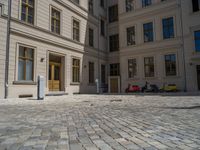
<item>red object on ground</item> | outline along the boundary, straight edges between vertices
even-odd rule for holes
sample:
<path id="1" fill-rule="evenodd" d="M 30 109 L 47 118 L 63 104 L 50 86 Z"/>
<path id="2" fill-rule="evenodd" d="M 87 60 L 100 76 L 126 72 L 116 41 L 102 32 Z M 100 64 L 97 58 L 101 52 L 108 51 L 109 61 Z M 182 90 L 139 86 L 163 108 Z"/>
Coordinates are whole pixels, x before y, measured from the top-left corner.
<path id="1" fill-rule="evenodd" d="M 137 85 L 132 85 L 131 87 L 130 85 L 128 92 L 139 92 L 140 91 L 140 87 Z"/>

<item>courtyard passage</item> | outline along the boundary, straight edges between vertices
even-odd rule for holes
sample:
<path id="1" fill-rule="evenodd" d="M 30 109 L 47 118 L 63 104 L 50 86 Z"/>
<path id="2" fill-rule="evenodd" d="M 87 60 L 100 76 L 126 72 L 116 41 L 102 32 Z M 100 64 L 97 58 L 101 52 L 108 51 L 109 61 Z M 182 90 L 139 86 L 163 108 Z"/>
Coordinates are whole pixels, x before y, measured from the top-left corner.
<path id="1" fill-rule="evenodd" d="M 200 149 L 200 97 L 196 96 L 145 96 L 123 95 L 77 95 L 73 96 L 48 97 L 43 101 L 39 101 L 32 99 L 13 99 L 0 101 L 0 150 L 87 150 L 168 150 L 191 150 L 196 150 Z"/>

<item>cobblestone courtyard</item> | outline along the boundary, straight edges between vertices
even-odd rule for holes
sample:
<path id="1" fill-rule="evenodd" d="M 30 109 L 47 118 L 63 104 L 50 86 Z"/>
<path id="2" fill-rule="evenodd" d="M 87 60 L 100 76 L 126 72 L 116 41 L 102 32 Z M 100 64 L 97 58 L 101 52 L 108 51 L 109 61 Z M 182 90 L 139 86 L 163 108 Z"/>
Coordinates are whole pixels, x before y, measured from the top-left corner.
<path id="1" fill-rule="evenodd" d="M 126 96 L 98 95 L 79 95 L 75 96 L 48 97 L 45 101 L 37 101 L 32 99 L 0 100 L 0 150 L 27 150 L 31 149 L 44 150 L 55 150 L 59 149 L 66 150 L 99 150 L 125 150 L 123 149 L 140 150 L 170 149 L 172 150 L 181 149 L 185 150 L 190 149 L 200 149 L 200 97 L 194 96 L 187 96 L 183 97 L 179 96 L 174 97 L 168 96 L 134 96 L 130 95 Z"/>

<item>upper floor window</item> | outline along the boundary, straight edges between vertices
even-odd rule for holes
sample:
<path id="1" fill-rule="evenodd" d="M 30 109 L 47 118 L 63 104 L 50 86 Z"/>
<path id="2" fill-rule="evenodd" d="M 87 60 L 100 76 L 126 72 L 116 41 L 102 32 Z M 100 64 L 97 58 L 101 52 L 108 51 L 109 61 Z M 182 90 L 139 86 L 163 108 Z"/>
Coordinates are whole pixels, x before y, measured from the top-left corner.
<path id="1" fill-rule="evenodd" d="M 175 38 L 174 37 L 174 21 L 173 17 L 169 17 L 171 18 L 166 18 L 162 20 L 163 28 L 163 39 Z"/>
<path id="2" fill-rule="evenodd" d="M 154 77 L 154 57 L 145 57 L 144 60 L 144 67 L 145 77 Z"/>
<path id="3" fill-rule="evenodd" d="M 71 0 L 74 2 L 78 4 L 79 4 L 79 0 Z"/>
<path id="4" fill-rule="evenodd" d="M 200 0 L 192 0 L 193 9 L 193 13 L 194 12 L 200 11 Z"/>
<path id="5" fill-rule="evenodd" d="M 88 3 L 89 9 L 89 13 L 92 14 L 94 13 L 93 10 L 94 12 L 93 7 L 93 0 L 89 0 Z"/>
<path id="6" fill-rule="evenodd" d="M 128 77 L 130 78 L 134 78 L 136 76 L 137 72 L 137 68 L 136 59 L 129 59 L 128 62 Z"/>
<path id="7" fill-rule="evenodd" d="M 152 4 L 151 0 L 142 0 L 142 7 L 146 7 Z"/>
<path id="8" fill-rule="evenodd" d="M 166 76 L 176 76 L 176 55 L 175 54 L 171 54 L 169 55 L 165 55 L 165 68 Z"/>
<path id="9" fill-rule="evenodd" d="M 94 45 L 94 30 L 90 28 L 89 29 L 89 46 L 93 47 Z"/>
<path id="10" fill-rule="evenodd" d="M 60 11 L 59 11 L 56 9 L 52 7 L 51 12 L 51 31 L 55 33 L 60 34 Z"/>
<path id="11" fill-rule="evenodd" d="M 100 6 L 104 8 L 105 6 L 104 0 L 100 0 Z"/>
<path id="12" fill-rule="evenodd" d="M 18 81 L 33 81 L 34 65 L 34 49 L 26 47 L 20 46 L 19 47 L 18 67 Z"/>
<path id="13" fill-rule="evenodd" d="M 101 25 L 101 35 L 104 36 L 105 36 L 105 24 L 104 20 L 101 19 L 101 23 L 100 21 Z"/>
<path id="14" fill-rule="evenodd" d="M 34 24 L 34 0 L 22 0 L 21 6 L 22 4 L 21 9 L 21 20 L 31 24 Z"/>
<path id="15" fill-rule="evenodd" d="M 200 29 L 199 31 L 195 31 L 194 35 L 195 37 L 195 48 L 197 52 L 200 52 Z"/>
<path id="16" fill-rule="evenodd" d="M 111 23 L 117 21 L 118 21 L 118 5 L 114 5 L 114 6 L 109 7 L 109 22 Z"/>
<path id="17" fill-rule="evenodd" d="M 73 20 L 73 40 L 80 41 L 80 25 L 79 21 L 75 20 Z"/>
<path id="18" fill-rule="evenodd" d="M 143 25 L 144 38 L 144 42 L 152 42 L 154 40 L 153 31 L 153 23 L 151 22 L 149 23 L 147 23 Z"/>
<path id="19" fill-rule="evenodd" d="M 134 0 L 126 0 L 126 12 L 130 12 L 130 11 L 134 10 Z"/>
<path id="20" fill-rule="evenodd" d="M 127 45 L 135 45 L 135 27 L 134 26 L 132 27 L 127 28 Z"/>
<path id="21" fill-rule="evenodd" d="M 117 34 L 115 35 L 111 35 L 109 39 L 109 44 L 110 42 L 109 46 L 110 44 L 110 52 L 118 51 L 119 49 L 119 35 Z"/>

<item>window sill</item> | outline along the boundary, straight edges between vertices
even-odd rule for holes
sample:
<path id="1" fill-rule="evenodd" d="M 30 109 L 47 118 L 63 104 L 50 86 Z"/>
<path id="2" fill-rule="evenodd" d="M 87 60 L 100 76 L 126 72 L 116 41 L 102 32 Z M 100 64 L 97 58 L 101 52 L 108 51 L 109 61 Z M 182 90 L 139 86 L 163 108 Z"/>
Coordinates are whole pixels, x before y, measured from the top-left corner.
<path id="1" fill-rule="evenodd" d="M 16 85 L 37 85 L 37 82 L 31 81 L 14 81 L 13 84 Z"/>
<path id="2" fill-rule="evenodd" d="M 80 82 L 75 82 L 77 83 L 73 82 L 71 83 L 70 84 L 70 85 L 75 86 L 81 85 L 80 84 Z"/>

